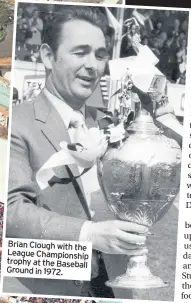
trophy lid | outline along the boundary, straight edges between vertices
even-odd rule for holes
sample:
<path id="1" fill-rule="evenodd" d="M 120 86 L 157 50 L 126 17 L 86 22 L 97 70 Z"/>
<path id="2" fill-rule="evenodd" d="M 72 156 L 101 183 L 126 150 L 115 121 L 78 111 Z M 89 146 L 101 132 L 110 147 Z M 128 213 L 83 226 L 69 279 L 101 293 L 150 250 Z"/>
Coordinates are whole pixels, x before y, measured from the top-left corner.
<path id="1" fill-rule="evenodd" d="M 135 116 L 135 118 L 133 122 L 131 123 L 127 129 L 128 133 L 141 133 L 142 135 L 147 134 L 153 135 L 157 135 L 161 134 L 161 129 L 160 129 L 154 124 L 153 119 L 153 118 L 150 113 L 143 108 L 142 108 L 140 109 L 139 109 Z"/>

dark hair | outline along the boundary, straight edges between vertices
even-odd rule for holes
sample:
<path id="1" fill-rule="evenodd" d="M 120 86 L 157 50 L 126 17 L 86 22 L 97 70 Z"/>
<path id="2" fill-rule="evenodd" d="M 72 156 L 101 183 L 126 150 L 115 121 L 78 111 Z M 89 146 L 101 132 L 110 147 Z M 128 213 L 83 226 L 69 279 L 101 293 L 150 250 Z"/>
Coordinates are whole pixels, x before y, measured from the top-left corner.
<path id="1" fill-rule="evenodd" d="M 163 24 L 161 23 L 163 23 L 162 19 L 158 18 L 156 21 L 156 25 L 159 23 Z"/>
<path id="2" fill-rule="evenodd" d="M 171 30 L 170 29 L 167 33 L 167 37 L 168 39 L 172 39 L 174 35 L 173 31 Z"/>
<path id="3" fill-rule="evenodd" d="M 186 37 L 186 33 L 183 29 L 182 31 L 181 29 L 180 34 L 184 34 Z"/>
<path id="4" fill-rule="evenodd" d="M 141 38 L 141 41 L 144 41 L 145 39 L 149 40 L 149 37 L 147 35 L 143 35 Z"/>
<path id="5" fill-rule="evenodd" d="M 45 43 L 49 45 L 55 56 L 59 46 L 62 27 L 63 24 L 69 21 L 74 20 L 81 20 L 86 21 L 100 28 L 105 36 L 108 35 L 108 27 L 109 27 L 107 19 L 103 13 L 98 9 L 100 8 L 93 7 L 89 7 L 81 6 L 83 7 L 73 6 L 65 6 L 63 10 L 60 12 L 54 12 L 54 15 L 52 20 L 48 24 L 45 29 L 43 39 L 43 43 Z"/>
<path id="6" fill-rule="evenodd" d="M 33 17 L 35 13 L 36 13 L 40 14 L 39 10 L 36 8 L 35 8 L 32 13 L 32 15 Z"/>

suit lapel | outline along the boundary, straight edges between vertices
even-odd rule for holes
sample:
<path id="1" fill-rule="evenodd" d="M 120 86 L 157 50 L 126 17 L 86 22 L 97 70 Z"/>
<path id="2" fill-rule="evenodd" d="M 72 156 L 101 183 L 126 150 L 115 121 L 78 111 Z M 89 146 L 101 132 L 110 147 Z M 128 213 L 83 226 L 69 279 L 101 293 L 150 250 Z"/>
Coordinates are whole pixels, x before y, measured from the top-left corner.
<path id="1" fill-rule="evenodd" d="M 37 97 L 35 101 L 34 102 L 34 107 L 35 119 L 42 122 L 42 132 L 50 143 L 54 148 L 57 151 L 61 150 L 60 149 L 60 142 L 65 141 L 68 143 L 71 143 L 70 136 L 69 138 L 68 130 L 65 125 L 62 119 L 57 111 L 51 103 L 46 96 L 43 91 L 37 96 Z M 85 106 L 85 118 L 86 124 L 88 128 L 94 127 L 98 127 L 97 119 L 101 119 L 99 118 L 103 116 L 103 114 L 99 115 L 99 111 L 96 110 L 96 108 L 89 106 Z"/>
<path id="2" fill-rule="evenodd" d="M 60 142 L 65 141 L 68 143 L 71 143 L 67 128 L 66 127 L 59 114 L 43 92 L 43 90 L 38 96 L 35 101 L 34 103 L 35 119 L 42 122 L 42 126 L 41 128 L 42 132 L 47 139 L 57 152 L 61 149 L 60 146 Z"/>
<path id="3" fill-rule="evenodd" d="M 56 152 L 61 150 L 60 146 L 60 142 L 64 141 L 68 143 L 72 143 L 71 142 L 68 131 L 62 119 L 57 111 L 51 103 L 46 96 L 43 91 L 42 91 L 35 100 L 34 103 L 34 107 L 35 119 L 38 121 L 42 122 L 41 130 L 43 134 L 49 142 L 54 148 Z M 58 177 L 63 178 L 65 177 L 69 178 L 68 172 L 66 171 L 65 167 L 61 167 L 63 168 L 57 170 L 57 168 L 55 171 Z M 69 166 L 72 173 L 74 176 L 78 176 L 80 174 L 78 168 L 79 167 L 75 164 Z M 84 189 L 82 183 L 81 178 L 78 178 L 77 180 L 79 187 L 80 185 L 81 190 L 85 197 Z"/>

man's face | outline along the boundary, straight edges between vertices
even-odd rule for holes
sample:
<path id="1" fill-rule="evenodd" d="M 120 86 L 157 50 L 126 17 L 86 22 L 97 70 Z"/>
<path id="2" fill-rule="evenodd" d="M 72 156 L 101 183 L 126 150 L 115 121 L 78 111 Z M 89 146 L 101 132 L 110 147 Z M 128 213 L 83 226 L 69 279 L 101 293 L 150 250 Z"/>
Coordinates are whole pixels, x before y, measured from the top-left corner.
<path id="1" fill-rule="evenodd" d="M 162 24 L 163 23 L 159 22 L 157 24 L 157 29 L 159 29 L 160 30 L 162 26 Z"/>
<path id="2" fill-rule="evenodd" d="M 135 34 L 136 32 L 136 26 L 134 25 L 133 24 L 131 30 L 132 34 Z"/>
<path id="3" fill-rule="evenodd" d="M 186 39 L 182 39 L 181 42 L 182 47 L 186 47 L 187 43 L 187 40 Z"/>
<path id="4" fill-rule="evenodd" d="M 166 18 L 167 17 L 171 16 L 170 15 L 170 11 L 166 10 L 168 11 L 165 11 Z"/>
<path id="5" fill-rule="evenodd" d="M 182 33 L 181 32 L 179 36 L 180 40 L 181 40 L 185 38 L 185 34 L 183 32 Z"/>
<path id="6" fill-rule="evenodd" d="M 179 28 L 180 24 L 180 23 L 179 19 L 175 19 L 174 24 L 174 25 L 175 28 Z"/>
<path id="7" fill-rule="evenodd" d="M 162 32 L 160 35 L 160 38 L 163 40 L 161 41 L 165 41 L 167 39 L 167 35 L 166 32 Z"/>
<path id="8" fill-rule="evenodd" d="M 33 13 L 33 18 L 36 19 L 38 18 L 39 14 L 39 13 L 36 9 Z"/>
<path id="9" fill-rule="evenodd" d="M 64 24 L 63 25 L 60 39 L 60 43 L 56 55 L 52 60 L 52 67 L 50 75 L 52 84 L 61 98 L 62 98 L 74 108 L 80 108 L 84 103 L 93 93 L 104 71 L 105 67 L 107 54 L 106 53 L 106 42 L 102 30 L 88 22 L 80 20 L 71 20 Z"/>

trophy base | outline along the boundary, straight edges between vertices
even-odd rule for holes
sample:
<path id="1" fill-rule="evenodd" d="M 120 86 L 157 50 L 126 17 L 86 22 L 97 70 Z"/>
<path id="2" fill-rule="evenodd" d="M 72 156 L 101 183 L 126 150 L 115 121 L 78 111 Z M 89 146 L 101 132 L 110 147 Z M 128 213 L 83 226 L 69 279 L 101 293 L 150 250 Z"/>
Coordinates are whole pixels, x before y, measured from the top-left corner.
<path id="1" fill-rule="evenodd" d="M 135 277 L 135 279 L 134 279 L 126 274 L 119 276 L 116 279 L 107 281 L 105 284 L 109 287 L 114 288 L 133 289 L 144 289 L 157 288 L 166 287 L 170 284 L 168 282 L 164 282 L 158 277 L 153 276 L 151 279 L 151 277 L 148 279 L 141 279 L 141 277 Z"/>
<path id="2" fill-rule="evenodd" d="M 106 286 L 113 288 L 134 289 L 144 289 L 157 288 L 166 287 L 170 284 L 167 282 L 163 282 L 163 280 L 159 277 L 153 275 L 149 269 L 146 264 L 147 257 L 145 256 L 133 256 L 135 257 L 130 257 L 128 267 L 126 273 L 106 282 Z"/>

